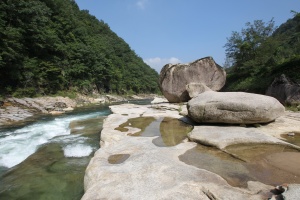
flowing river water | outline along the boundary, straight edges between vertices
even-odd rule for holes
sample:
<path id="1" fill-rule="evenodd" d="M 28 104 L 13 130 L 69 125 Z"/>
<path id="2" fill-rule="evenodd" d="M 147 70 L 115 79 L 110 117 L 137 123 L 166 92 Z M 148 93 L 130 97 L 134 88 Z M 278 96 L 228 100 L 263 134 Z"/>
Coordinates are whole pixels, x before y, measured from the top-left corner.
<path id="1" fill-rule="evenodd" d="M 77 110 L 60 116 L 42 116 L 35 122 L 30 121 L 26 124 L 21 126 L 0 128 L 0 199 L 7 200 L 21 199 L 24 200 L 40 199 L 71 200 L 81 199 L 84 192 L 83 187 L 83 181 L 85 170 L 95 151 L 99 149 L 100 133 L 102 129 L 103 119 L 111 113 L 107 105 L 99 105 L 75 109 Z M 133 100 L 128 103 L 143 104 L 149 104 L 151 100 Z"/>
<path id="2" fill-rule="evenodd" d="M 94 152 L 99 148 L 100 133 L 104 117 L 111 113 L 107 106 L 95 106 L 91 107 L 78 109 L 74 112 L 59 116 L 45 116 L 34 122 L 21 127 L 1 128 L 0 131 L 0 199 L 80 199 L 83 194 L 83 179 L 85 169 Z"/>

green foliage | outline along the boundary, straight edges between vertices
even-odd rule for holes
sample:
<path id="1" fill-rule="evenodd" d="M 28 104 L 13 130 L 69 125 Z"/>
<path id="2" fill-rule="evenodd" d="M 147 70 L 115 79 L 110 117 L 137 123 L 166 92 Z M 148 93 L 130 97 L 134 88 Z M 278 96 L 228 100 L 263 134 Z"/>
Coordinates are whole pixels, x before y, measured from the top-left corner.
<path id="1" fill-rule="evenodd" d="M 77 97 L 77 93 L 74 91 L 70 90 L 68 91 L 58 91 L 55 96 L 69 97 L 71 99 L 75 99 Z"/>
<path id="2" fill-rule="evenodd" d="M 9 94 L 13 94 L 17 96 L 31 96 L 35 94 L 49 95 L 68 90 L 85 93 L 90 93 L 94 91 L 110 93 L 117 93 L 122 94 L 132 90 L 135 93 L 154 93 L 158 92 L 158 87 L 157 82 L 158 76 L 157 72 L 144 63 L 142 59 L 135 54 L 124 40 L 111 31 L 108 25 L 102 21 L 99 21 L 85 10 L 80 11 L 74 0 L 20 0 L 16 1 L 12 0 L 2 0 L 0 6 L 0 93 Z"/>
<path id="3" fill-rule="evenodd" d="M 226 48 L 227 64 L 227 81 L 224 90 L 227 91 L 245 91 L 259 93 L 265 93 L 267 87 L 271 84 L 275 77 L 279 76 L 283 73 L 295 81 L 300 83 L 300 15 L 296 14 L 294 18 L 289 20 L 274 31 L 274 23 L 272 20 L 268 23 L 264 23 L 260 20 L 254 21 L 254 24 L 246 23 L 247 29 L 242 29 L 242 33 L 234 32 L 225 46 Z"/>

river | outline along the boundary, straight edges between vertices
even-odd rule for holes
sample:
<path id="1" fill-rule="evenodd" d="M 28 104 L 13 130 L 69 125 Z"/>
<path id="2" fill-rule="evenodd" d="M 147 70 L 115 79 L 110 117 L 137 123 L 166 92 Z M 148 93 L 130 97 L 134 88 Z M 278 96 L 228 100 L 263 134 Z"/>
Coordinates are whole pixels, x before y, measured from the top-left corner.
<path id="1" fill-rule="evenodd" d="M 99 147 L 100 134 L 102 127 L 103 120 L 110 112 L 108 106 L 94 106 L 76 109 L 75 111 L 59 116 L 43 116 L 39 120 L 20 127 L 0 128 L 0 199 L 10 200 L 17 199 L 27 200 L 28 199 L 61 199 L 65 200 L 72 199 L 80 199 L 84 193 L 83 186 L 83 181 L 85 169 L 94 153 Z M 145 104 L 151 103 L 147 100 L 145 101 L 133 101 L 130 103 Z"/>

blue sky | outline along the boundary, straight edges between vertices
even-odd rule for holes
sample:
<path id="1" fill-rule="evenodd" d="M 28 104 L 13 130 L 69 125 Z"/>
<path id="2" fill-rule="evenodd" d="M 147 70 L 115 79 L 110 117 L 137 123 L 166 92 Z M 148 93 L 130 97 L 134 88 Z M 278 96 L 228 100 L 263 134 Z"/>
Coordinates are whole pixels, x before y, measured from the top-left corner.
<path id="1" fill-rule="evenodd" d="M 75 0 L 81 9 L 86 9 L 100 20 L 106 22 L 115 33 L 126 41 L 130 46 L 146 63 L 159 72 L 166 63 L 187 63 L 206 56 L 212 56 L 218 64 L 223 65 L 225 60 L 225 50 L 224 46 L 231 35 L 232 31 L 239 31 L 245 27 L 245 23 L 259 20 L 270 21 L 273 17 L 277 27 L 293 16 L 289 11 L 294 10 L 300 13 L 300 0 L 204 0 L 99 0 Z"/>

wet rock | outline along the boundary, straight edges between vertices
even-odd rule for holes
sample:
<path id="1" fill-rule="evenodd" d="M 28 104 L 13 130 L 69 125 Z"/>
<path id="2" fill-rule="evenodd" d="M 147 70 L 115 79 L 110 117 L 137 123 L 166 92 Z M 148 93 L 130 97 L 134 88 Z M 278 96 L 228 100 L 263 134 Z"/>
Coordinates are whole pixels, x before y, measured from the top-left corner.
<path id="1" fill-rule="evenodd" d="M 293 105 L 299 105 L 300 103 L 300 84 L 298 84 L 292 81 L 286 76 L 283 73 L 282 75 L 274 80 L 267 90 L 266 95 L 268 95 L 274 97 L 279 100 L 282 104 Z"/>
<path id="2" fill-rule="evenodd" d="M 285 109 L 275 98 L 262 95 L 240 92 L 218 92 L 208 91 L 201 94 L 189 101 L 187 105 L 189 117 L 190 117 L 195 121 L 199 123 L 217 123 L 240 124 L 246 124 L 267 123 L 272 121 L 284 114 Z"/>
<path id="3" fill-rule="evenodd" d="M 168 64 L 163 67 L 160 73 L 159 81 L 159 85 L 161 90 L 163 94 L 169 102 L 173 103 L 186 102 L 191 99 L 186 89 L 186 85 L 193 83 L 202 83 L 212 90 L 217 91 L 221 89 L 224 85 L 226 80 L 226 72 L 210 57 L 206 57 L 187 64 Z"/>

